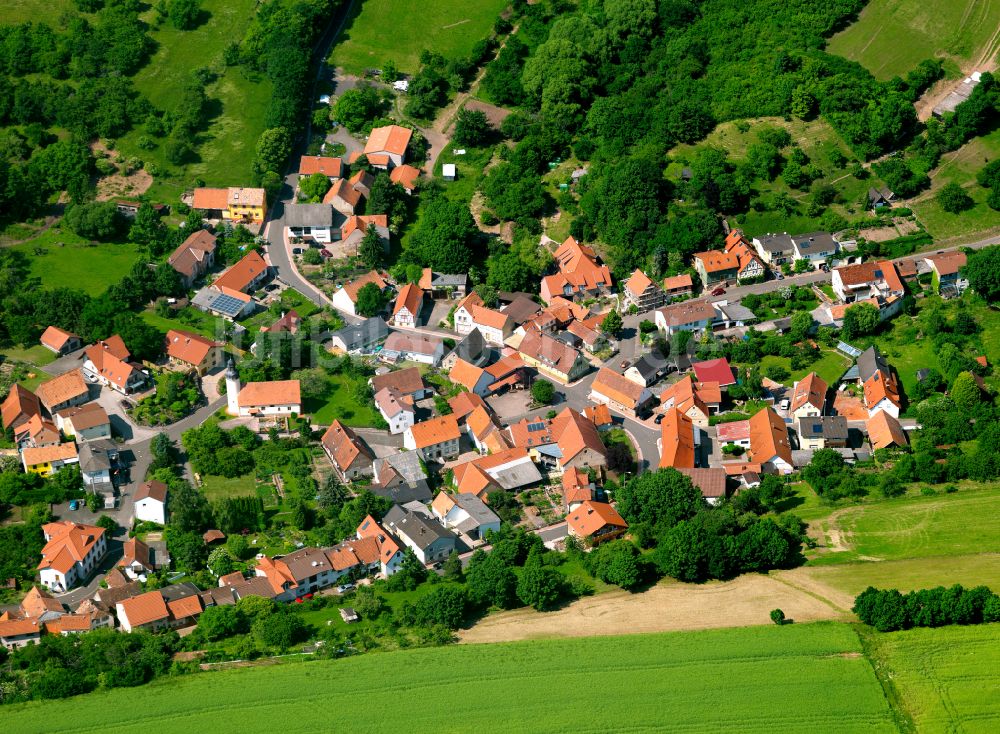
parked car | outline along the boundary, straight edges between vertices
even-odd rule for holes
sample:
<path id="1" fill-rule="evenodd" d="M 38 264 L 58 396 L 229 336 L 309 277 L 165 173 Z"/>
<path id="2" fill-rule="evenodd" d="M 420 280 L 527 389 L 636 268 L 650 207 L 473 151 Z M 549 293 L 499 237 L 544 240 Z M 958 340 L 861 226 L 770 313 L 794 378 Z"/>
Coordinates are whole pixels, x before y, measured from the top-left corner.
<path id="1" fill-rule="evenodd" d="M 303 253 L 303 249 L 298 247 L 292 249 L 292 254 L 295 255 L 300 255 Z"/>
<path id="2" fill-rule="evenodd" d="M 352 583 L 347 583 L 337 587 L 337 592 L 341 594 L 345 593 L 354 589 L 355 585 Z"/>
<path id="3" fill-rule="evenodd" d="M 623 369 L 627 369 L 630 365 L 631 364 L 629 360 L 623 360 L 620 364 L 620 368 Z"/>
<path id="4" fill-rule="evenodd" d="M 653 422 L 657 425 L 661 424 L 662 421 L 664 417 L 664 414 L 660 413 L 662 414 L 657 414 Z"/>
<path id="5" fill-rule="evenodd" d="M 780 272 L 776 272 L 775 275 L 776 280 L 782 280 L 784 279 L 784 275 Z"/>
<path id="6" fill-rule="evenodd" d="M 782 399 L 779 405 L 779 407 L 783 410 L 788 410 L 788 409 L 790 405 L 789 399 L 785 398 L 787 399 Z"/>
<path id="7" fill-rule="evenodd" d="M 725 288 L 720 286 L 720 287 L 715 288 L 711 293 L 712 296 L 719 296 L 725 294 L 726 290 Z"/>
<path id="8" fill-rule="evenodd" d="M 71 500 L 69 504 L 69 510 L 74 511 L 78 510 L 79 505 L 77 500 Z"/>

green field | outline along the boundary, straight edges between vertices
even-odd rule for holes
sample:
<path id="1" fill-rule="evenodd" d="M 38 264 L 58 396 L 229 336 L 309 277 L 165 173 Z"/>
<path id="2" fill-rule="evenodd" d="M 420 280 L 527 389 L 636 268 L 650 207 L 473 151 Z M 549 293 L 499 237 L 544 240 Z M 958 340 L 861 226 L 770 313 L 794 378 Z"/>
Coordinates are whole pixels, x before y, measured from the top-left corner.
<path id="1" fill-rule="evenodd" d="M 40 279 L 45 288 L 67 287 L 82 290 L 93 296 L 98 295 L 125 276 L 139 257 L 139 247 L 132 244 L 101 244 L 93 245 L 69 231 L 53 227 L 31 241 L 16 245 L 12 248 L 23 252 L 30 261 L 30 274 Z"/>
<path id="2" fill-rule="evenodd" d="M 37 343 L 36 345 L 27 348 L 7 347 L 0 351 L 0 352 L 6 359 L 24 362 L 38 366 L 44 366 L 55 360 L 56 356 L 53 352 Z"/>
<path id="3" fill-rule="evenodd" d="M 522 731 L 567 732 L 626 730 L 781 732 L 827 731 L 876 733 L 896 731 L 886 700 L 853 630 L 847 625 L 816 624 L 635 636 L 462 646 L 373 654 L 341 661 L 298 663 L 177 678 L 137 690 L 119 690 L 63 701 L 12 706 L 5 711 L 6 729 L 19 732 L 129 732 L 149 726 L 164 734 L 208 729 L 217 732 L 278 731 L 415 732 Z"/>
<path id="4" fill-rule="evenodd" d="M 891 680 L 890 688 L 898 705 L 906 714 L 916 731 L 923 733 L 951 732 L 986 733 L 1000 731 L 1000 623 L 965 627 L 956 626 L 933 629 L 917 629 L 869 637 L 866 650 L 873 658 L 882 678 Z"/>
<path id="5" fill-rule="evenodd" d="M 354 395 L 355 380 L 345 375 L 334 375 L 330 378 L 331 386 L 325 397 L 320 400 L 307 400 L 303 408 L 304 412 L 312 416 L 313 424 L 328 425 L 336 418 L 347 426 L 372 426 L 382 417 L 370 404 L 360 404 Z"/>
<path id="6" fill-rule="evenodd" d="M 66 11 L 77 11 L 76 5 L 71 0 L 4 0 L 3 4 L 2 21 L 5 25 L 26 22 L 45 22 L 54 27 L 57 23 L 59 16 Z"/>
<path id="7" fill-rule="evenodd" d="M 202 481 L 201 490 L 210 501 L 214 501 L 228 497 L 257 495 L 256 481 L 253 475 L 232 478 L 210 475 L 201 476 Z"/>
<path id="8" fill-rule="evenodd" d="M 799 380 L 809 373 L 814 371 L 825 381 L 830 385 L 836 383 L 850 365 L 850 361 L 845 357 L 834 350 L 824 350 L 822 355 L 817 361 L 806 367 L 796 370 L 791 370 L 791 358 L 772 355 L 763 357 L 760 364 L 763 371 L 772 366 L 780 366 L 787 370 L 790 374 L 789 382 Z"/>
<path id="9" fill-rule="evenodd" d="M 931 189 L 908 203 L 918 218 L 937 241 L 984 233 L 1000 229 L 1000 212 L 989 207 L 986 203 L 988 190 L 976 184 L 976 175 L 986 162 L 1000 159 L 1000 128 L 984 136 L 975 138 L 957 150 L 942 157 L 940 165 L 931 173 Z M 940 189 L 950 182 L 958 182 L 975 201 L 975 207 L 957 214 L 946 213 L 938 203 L 935 196 Z"/>
<path id="10" fill-rule="evenodd" d="M 895 75 L 903 76 L 924 59 L 943 56 L 963 66 L 963 62 L 976 61 L 989 47 L 995 54 L 999 42 L 995 32 L 1000 25 L 1000 3 L 990 0 L 938 0 L 931 2 L 916 0 L 871 0 L 861 12 L 858 21 L 831 39 L 826 49 L 831 53 L 847 57 L 864 65 L 879 79 L 888 79 Z"/>
<path id="11" fill-rule="evenodd" d="M 447 58 L 460 58 L 468 55 L 476 42 L 488 36 L 498 15 L 508 5 L 508 0 L 437 0 L 431 4 L 424 0 L 366 0 L 356 3 L 328 62 L 352 74 L 360 74 L 367 68 L 378 67 L 391 59 L 402 72 L 415 73 L 419 70 L 419 56 L 424 49 L 431 49 Z"/>
<path id="12" fill-rule="evenodd" d="M 143 150 L 137 142 L 146 133 L 136 129 L 118 140 L 117 147 L 123 153 L 155 164 L 159 171 L 148 194 L 153 200 L 176 203 L 180 193 L 194 185 L 195 178 L 200 178 L 209 186 L 250 185 L 254 147 L 263 127 L 271 86 L 263 77 L 251 79 L 241 67 L 225 67 L 221 58 L 226 45 L 234 40 L 240 40 L 259 3 L 255 0 L 202 0 L 200 8 L 211 15 L 207 21 L 191 31 L 179 31 L 166 22 L 150 34 L 157 44 L 157 50 L 147 64 L 134 76 L 135 86 L 159 109 L 174 111 L 181 102 L 183 89 L 195 69 L 206 67 L 222 75 L 204 90 L 214 105 L 213 118 L 207 130 L 198 136 L 198 160 L 181 168 L 168 163 L 165 159 L 162 142 L 154 150 Z"/>

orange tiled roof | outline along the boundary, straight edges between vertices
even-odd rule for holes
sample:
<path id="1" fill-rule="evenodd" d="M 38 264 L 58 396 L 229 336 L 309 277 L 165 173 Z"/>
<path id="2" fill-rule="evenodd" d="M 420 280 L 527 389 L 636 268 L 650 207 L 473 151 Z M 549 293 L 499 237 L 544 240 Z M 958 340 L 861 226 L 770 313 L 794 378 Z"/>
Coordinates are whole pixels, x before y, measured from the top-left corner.
<path id="1" fill-rule="evenodd" d="M 422 290 L 412 283 L 407 283 L 400 291 L 396 299 L 392 314 L 394 318 L 404 307 L 411 315 L 415 317 L 419 314 L 424 295 Z"/>
<path id="2" fill-rule="evenodd" d="M 561 461 L 565 464 L 587 448 L 602 456 L 606 456 L 606 450 L 594 423 L 570 408 L 566 408 L 552 421 L 552 432 L 562 453 Z"/>
<path id="3" fill-rule="evenodd" d="M 89 393 L 88 388 L 81 371 L 78 367 L 43 383 L 37 388 L 38 396 L 45 405 L 50 406 L 59 405 Z M 88 359 L 93 349 L 96 355 L 99 348 L 95 345 L 87 348 Z M 103 355 L 98 357 L 103 363 Z M 119 361 L 112 357 L 115 362 Z"/>
<path id="4" fill-rule="evenodd" d="M 474 390 L 485 370 L 469 363 L 462 359 L 458 358 L 449 373 L 448 377 L 451 382 L 462 386 L 469 390 L 470 392 Z"/>
<path id="5" fill-rule="evenodd" d="M 404 164 L 393 169 L 390 174 L 390 180 L 408 190 L 413 190 L 420 173 L 419 169 L 407 164 Z"/>
<path id="6" fill-rule="evenodd" d="M 901 400 L 895 376 L 891 374 L 886 374 L 879 370 L 864 384 L 864 398 L 866 407 L 875 407 L 882 399 L 887 399 L 897 407 L 901 406 Z"/>
<path id="7" fill-rule="evenodd" d="M 167 332 L 166 339 L 167 344 L 166 351 L 168 356 L 194 366 L 200 365 L 206 358 L 214 347 L 223 346 L 219 343 L 191 332 L 172 329 Z"/>
<path id="8" fill-rule="evenodd" d="M 939 275 L 949 275 L 958 273 L 959 270 L 967 264 L 967 257 L 965 253 L 960 251 L 928 256 L 926 259 L 937 271 Z"/>
<path id="9" fill-rule="evenodd" d="M 77 561 L 82 563 L 104 534 L 104 528 L 65 521 L 59 521 L 42 525 L 43 532 L 49 539 L 41 551 L 42 559 L 37 569 L 53 568 L 61 573 L 67 573 Z"/>
<path id="10" fill-rule="evenodd" d="M 562 490 L 562 499 L 565 504 L 581 503 L 592 499 L 592 493 L 589 476 L 586 472 L 574 467 L 570 467 L 564 473 L 561 480 Z"/>
<path id="11" fill-rule="evenodd" d="M 568 526 L 573 530 L 576 535 L 583 537 L 588 537 L 602 528 L 608 525 L 618 528 L 627 529 L 628 525 L 614 507 L 607 503 L 588 501 L 584 502 L 567 516 L 566 521 Z"/>
<path id="12" fill-rule="evenodd" d="M 384 127 L 373 128 L 365 145 L 364 153 L 373 164 L 379 164 L 372 159 L 372 154 L 388 153 L 403 156 L 413 133 L 410 129 L 395 125 L 382 126 Z"/>
<path id="13" fill-rule="evenodd" d="M 599 428 L 603 426 L 608 426 L 612 424 L 612 417 L 609 408 L 607 404 L 602 403 L 597 405 L 588 405 L 584 410 L 584 415 Z"/>
<path id="14" fill-rule="evenodd" d="M 381 214 L 377 215 L 349 216 L 341 227 L 341 236 L 344 240 L 357 229 L 367 232 L 369 225 L 374 225 L 378 228 L 388 228 L 388 222 L 387 215 Z"/>
<path id="15" fill-rule="evenodd" d="M 343 288 L 353 304 L 357 302 L 358 293 L 363 286 L 369 283 L 373 283 L 381 290 L 386 289 L 386 282 L 377 271 L 373 270 L 359 277 L 354 280 L 344 284 Z"/>
<path id="16" fill-rule="evenodd" d="M 822 411 L 824 406 L 828 387 L 827 383 L 820 378 L 816 372 L 812 372 L 796 383 L 792 395 L 790 406 L 790 410 L 794 412 L 807 404 L 814 406 L 817 410 Z"/>
<path id="17" fill-rule="evenodd" d="M 200 187 L 195 189 L 193 193 L 192 208 L 203 210 L 224 210 L 228 208 L 229 192 L 229 188 L 212 188 Z"/>
<path id="18" fill-rule="evenodd" d="M 321 173 L 329 177 L 341 178 L 343 171 L 343 159 L 336 157 L 312 156 L 300 156 L 299 176 L 308 176 L 317 173 Z"/>
<path id="19" fill-rule="evenodd" d="M 555 252 L 554 257 L 557 263 L 561 274 L 566 281 L 575 287 L 581 287 L 591 290 L 596 289 L 599 282 L 609 287 L 612 282 L 610 271 L 606 265 L 598 265 L 595 251 L 592 248 L 580 245 L 572 236 L 566 239 Z"/>
<path id="20" fill-rule="evenodd" d="M 334 420 L 321 438 L 321 442 L 331 455 L 335 464 L 343 471 L 350 467 L 358 456 L 364 456 L 371 460 L 375 458 L 367 447 L 359 440 L 354 432 L 349 427 L 345 426 L 338 420 Z"/>
<path id="21" fill-rule="evenodd" d="M 408 430 L 410 431 L 417 449 L 425 448 L 449 441 L 459 439 L 460 431 L 457 420 L 454 415 L 436 417 L 413 425 Z"/>
<path id="22" fill-rule="evenodd" d="M 64 461 L 78 457 L 76 445 L 73 441 L 63 443 L 45 446 L 38 448 L 25 448 L 22 452 L 22 457 L 26 466 L 34 466 L 49 463 L 56 461 Z"/>
<path id="23" fill-rule="evenodd" d="M 890 446 L 905 446 L 908 442 L 906 434 L 899 421 L 887 412 L 880 409 L 866 421 L 866 428 L 872 445 L 874 449 L 886 448 Z"/>
<path id="24" fill-rule="evenodd" d="M 212 284 L 219 288 L 229 288 L 236 291 L 245 292 L 252 282 L 269 269 L 267 264 L 258 251 L 252 250 L 239 261 L 219 276 Z"/>
<path id="25" fill-rule="evenodd" d="M 693 288 L 693 281 L 689 273 L 665 278 L 663 282 L 663 288 L 667 291 L 671 291 L 684 288 Z"/>
<path id="26" fill-rule="evenodd" d="M 134 628 L 146 624 L 168 619 L 170 615 L 162 593 L 158 590 L 153 590 L 124 600 L 119 603 L 125 616 L 128 620 L 130 627 Z"/>
<path id="27" fill-rule="evenodd" d="M 593 390 L 613 400 L 618 403 L 634 409 L 645 391 L 644 387 L 630 380 L 606 367 L 601 367 L 592 386 Z"/>
<path id="28" fill-rule="evenodd" d="M 653 281 L 647 276 L 640 269 L 636 269 L 623 286 L 631 293 L 637 297 L 646 291 L 649 287 L 654 285 Z"/>
<path id="29" fill-rule="evenodd" d="M 452 410 L 452 414 L 460 421 L 473 412 L 476 408 L 483 407 L 489 408 L 482 397 L 475 393 L 463 391 L 448 400 L 448 403 Z"/>
<path id="30" fill-rule="evenodd" d="M 283 405 L 301 405 L 300 381 L 296 380 L 279 381 L 255 382 L 246 384 L 240 391 L 238 398 L 239 407 L 253 407 Z"/>
<path id="31" fill-rule="evenodd" d="M 49 325 L 43 333 L 40 339 L 41 344 L 58 351 L 62 349 L 66 342 L 73 338 L 80 339 L 77 335 L 54 326 Z"/>
<path id="32" fill-rule="evenodd" d="M 41 408 L 38 396 L 16 382 L 10 389 L 9 393 L 2 406 L 2 421 L 5 428 L 11 427 L 17 422 L 22 422 L 34 415 L 40 415 Z"/>
<path id="33" fill-rule="evenodd" d="M 661 449 L 660 468 L 693 468 L 695 464 L 694 430 L 692 419 L 674 407 L 667 411 L 661 423 Z"/>
<path id="34" fill-rule="evenodd" d="M 711 273 L 729 270 L 737 270 L 739 267 L 739 259 L 733 252 L 719 251 L 707 251 L 693 254 L 692 257 L 701 262 L 706 272 Z"/>
<path id="35" fill-rule="evenodd" d="M 773 409 L 768 407 L 759 411 L 750 418 L 750 455 L 755 461 L 766 462 L 777 456 L 783 459 L 791 466 L 792 456 L 786 425 Z"/>

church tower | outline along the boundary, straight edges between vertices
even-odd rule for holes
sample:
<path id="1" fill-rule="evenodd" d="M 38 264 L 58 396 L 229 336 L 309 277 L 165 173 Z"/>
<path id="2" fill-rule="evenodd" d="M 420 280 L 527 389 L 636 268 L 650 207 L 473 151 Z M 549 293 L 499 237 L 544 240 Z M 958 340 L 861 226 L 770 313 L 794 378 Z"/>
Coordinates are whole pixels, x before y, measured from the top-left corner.
<path id="1" fill-rule="evenodd" d="M 230 356 L 225 374 L 227 394 L 227 411 L 230 415 L 239 416 L 238 396 L 241 389 L 241 382 L 233 361 Z"/>

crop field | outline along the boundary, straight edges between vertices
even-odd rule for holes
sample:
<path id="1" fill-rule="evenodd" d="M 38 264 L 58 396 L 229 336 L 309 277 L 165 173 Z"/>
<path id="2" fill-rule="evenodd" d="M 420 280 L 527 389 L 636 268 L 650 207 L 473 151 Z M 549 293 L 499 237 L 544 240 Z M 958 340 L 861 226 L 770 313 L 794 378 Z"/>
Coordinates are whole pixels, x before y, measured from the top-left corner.
<path id="1" fill-rule="evenodd" d="M 1000 631 L 1000 623 L 965 627 L 956 626 L 933 629 L 917 629 L 869 637 L 868 649 L 881 676 L 891 680 L 895 701 L 912 723 L 915 730 L 924 733 L 951 732 L 986 733 L 1000 730 Z"/>
<path id="2" fill-rule="evenodd" d="M 212 102 L 213 117 L 206 131 L 198 135 L 197 160 L 181 168 L 166 162 L 162 142 L 152 150 L 141 149 L 137 143 L 146 133 L 136 129 L 117 141 L 121 153 L 154 163 L 158 172 L 148 193 L 153 200 L 175 203 L 183 189 L 192 187 L 195 178 L 201 178 L 207 186 L 249 185 L 255 144 L 264 127 L 264 116 L 270 94 L 270 84 L 263 78 L 252 78 L 240 67 L 225 68 L 221 58 L 228 43 L 241 38 L 258 4 L 257 0 L 202 0 L 199 7 L 210 16 L 203 24 L 190 31 L 178 31 L 168 22 L 150 33 L 158 47 L 149 61 L 135 76 L 135 86 L 160 109 L 172 111 L 181 103 L 184 85 L 190 80 L 195 69 L 206 67 L 222 75 L 204 90 Z"/>
<path id="3" fill-rule="evenodd" d="M 414 74 L 419 70 L 419 56 L 424 49 L 431 49 L 449 59 L 467 56 L 476 42 L 487 37 L 498 15 L 508 5 L 508 0 L 436 0 L 432 3 L 421 0 L 365 0 L 356 2 L 328 62 L 352 74 L 361 74 L 366 68 L 379 67 L 390 59 L 403 72 Z M 391 41 L 387 42 L 387 32 L 391 33 Z"/>
<path id="4" fill-rule="evenodd" d="M 30 275 L 39 278 L 46 288 L 68 287 L 82 290 L 93 296 L 101 293 L 110 285 L 119 281 L 138 259 L 139 249 L 136 245 L 123 243 L 94 245 L 72 233 L 53 227 L 36 238 L 12 247 L 23 252 L 30 261 Z"/>
<path id="5" fill-rule="evenodd" d="M 859 15 L 859 20 L 831 39 L 826 49 L 831 53 L 844 56 L 865 66 L 879 79 L 888 79 L 895 75 L 903 76 L 924 59 L 943 56 L 962 66 L 986 56 L 989 48 L 995 53 L 1000 42 L 1000 4 L 992 0 L 936 0 L 932 2 L 917 0 L 871 0 Z"/>
<path id="6" fill-rule="evenodd" d="M 290 664 L 190 676 L 151 685 L 141 691 L 142 706 L 135 706 L 137 691 L 123 689 L 70 700 L 10 707 L 4 711 L 5 728 L 19 732 L 130 732 L 153 726 L 161 734 L 208 729 L 222 733 L 252 730 L 380 732 L 402 730 L 419 732 L 516 731 L 574 732 L 619 729 L 718 732 L 825 731 L 878 733 L 895 731 L 890 710 L 854 631 L 846 625 L 814 624 L 616 638 L 535 641 L 497 645 L 467 645 L 367 655 L 349 660 Z M 361 705 L 376 691 L 393 706 Z"/>

